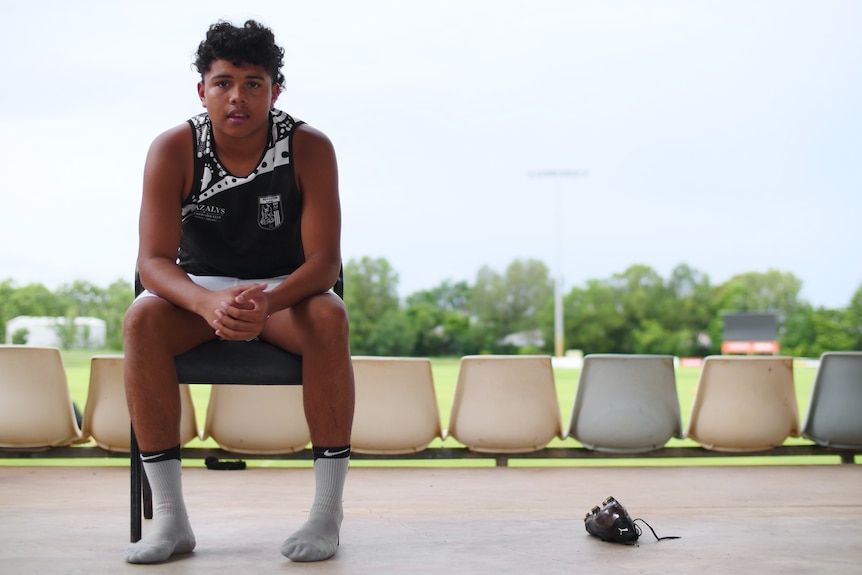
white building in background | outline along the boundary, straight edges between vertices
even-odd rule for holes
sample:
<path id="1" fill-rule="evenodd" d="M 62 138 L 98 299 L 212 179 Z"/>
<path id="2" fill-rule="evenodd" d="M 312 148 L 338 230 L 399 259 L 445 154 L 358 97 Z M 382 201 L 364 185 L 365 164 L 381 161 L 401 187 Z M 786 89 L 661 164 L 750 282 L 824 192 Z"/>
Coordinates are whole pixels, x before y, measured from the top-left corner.
<path id="1" fill-rule="evenodd" d="M 74 328 L 66 329 L 67 317 L 52 317 L 18 316 L 8 321 L 6 325 L 5 344 L 12 344 L 16 333 L 23 338 L 23 345 L 45 347 L 64 347 L 62 334 L 68 333 L 72 342 L 71 348 L 104 348 L 106 339 L 106 322 L 102 319 L 91 317 L 79 317 L 72 319 Z"/>

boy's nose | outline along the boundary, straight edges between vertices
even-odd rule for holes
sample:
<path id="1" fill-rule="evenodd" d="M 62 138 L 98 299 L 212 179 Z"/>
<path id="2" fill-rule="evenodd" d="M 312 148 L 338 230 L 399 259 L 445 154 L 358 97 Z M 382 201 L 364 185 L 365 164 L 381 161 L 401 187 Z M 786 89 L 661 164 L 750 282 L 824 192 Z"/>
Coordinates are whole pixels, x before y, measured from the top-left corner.
<path id="1" fill-rule="evenodd" d="M 246 98 L 245 91 L 240 87 L 235 87 L 231 92 L 230 98 L 231 102 L 245 102 Z"/>

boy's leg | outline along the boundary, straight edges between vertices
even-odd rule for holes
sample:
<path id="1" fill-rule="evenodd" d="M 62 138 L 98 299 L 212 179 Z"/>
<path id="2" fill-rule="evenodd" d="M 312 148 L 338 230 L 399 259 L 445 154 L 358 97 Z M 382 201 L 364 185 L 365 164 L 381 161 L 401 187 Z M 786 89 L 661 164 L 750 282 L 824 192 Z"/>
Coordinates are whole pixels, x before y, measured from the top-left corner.
<path id="1" fill-rule="evenodd" d="M 144 469 L 153 491 L 154 515 L 152 524 L 143 539 L 127 548 L 126 559 L 132 563 L 153 563 L 166 560 L 173 554 L 193 551 L 195 539 L 189 523 L 182 492 L 180 450 L 180 398 L 174 359 L 176 355 L 213 337 L 212 331 L 202 319 L 155 296 L 138 299 L 128 310 L 124 322 L 124 373 L 129 411 L 141 451 Z"/>
<path id="2" fill-rule="evenodd" d="M 354 380 L 349 345 L 349 331 L 346 311 L 340 299 L 332 293 L 311 297 L 294 308 L 272 315 L 262 335 L 265 339 L 303 356 L 303 388 L 304 406 L 315 454 L 315 499 L 306 523 L 285 541 L 281 548 L 282 553 L 293 561 L 318 561 L 330 558 L 337 551 L 343 514 L 343 490 L 349 464 L 350 442 L 354 408 Z"/>

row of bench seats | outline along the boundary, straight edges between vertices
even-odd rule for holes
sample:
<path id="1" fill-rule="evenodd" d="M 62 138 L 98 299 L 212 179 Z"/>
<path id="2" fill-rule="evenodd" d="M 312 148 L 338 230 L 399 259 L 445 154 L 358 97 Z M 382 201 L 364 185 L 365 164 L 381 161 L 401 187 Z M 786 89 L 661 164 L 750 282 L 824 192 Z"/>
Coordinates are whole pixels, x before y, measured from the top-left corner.
<path id="1" fill-rule="evenodd" d="M 801 428 L 793 377 L 792 357 L 709 356 L 704 360 L 686 430 L 682 425 L 672 356 L 597 354 L 585 356 L 568 426 L 563 426 L 551 361 L 549 356 L 469 356 L 462 358 L 447 429 L 442 429 L 430 360 L 421 358 L 354 357 L 357 405 L 352 441 L 354 453 L 388 458 L 422 453 L 437 439 L 474 453 L 507 455 L 544 453 L 552 439 L 567 439 L 598 456 L 647 453 L 663 449 L 671 438 L 689 438 L 705 450 L 730 453 L 768 452 L 782 446 L 787 438 L 805 436 L 817 446 L 858 451 L 862 448 L 862 352 L 836 352 L 823 354 Z M 0 455 L 95 442 L 104 452 L 129 453 L 129 422 L 123 388 L 123 356 L 94 356 L 91 363 L 90 386 L 81 429 L 75 421 L 60 353 L 55 349 L 0 345 Z M 204 427 L 199 431 L 188 386 L 183 385 L 182 443 L 212 437 L 223 451 L 247 456 L 270 457 L 305 452 L 310 440 L 302 409 L 302 386 L 213 385 Z"/>

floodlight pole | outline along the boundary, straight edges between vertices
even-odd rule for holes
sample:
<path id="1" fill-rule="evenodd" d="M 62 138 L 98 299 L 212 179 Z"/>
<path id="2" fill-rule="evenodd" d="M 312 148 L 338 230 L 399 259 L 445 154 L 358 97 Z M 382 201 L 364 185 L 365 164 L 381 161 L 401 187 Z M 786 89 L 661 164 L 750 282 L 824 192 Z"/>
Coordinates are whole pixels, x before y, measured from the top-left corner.
<path id="1" fill-rule="evenodd" d="M 563 279 L 561 258 L 562 246 L 561 234 L 562 222 L 560 191 L 559 184 L 555 188 L 555 222 L 556 278 L 554 282 L 554 317 L 555 357 L 563 357 L 565 348 L 564 341 L 563 288 Z M 583 177 L 588 175 L 587 170 L 542 170 L 529 172 L 529 177 L 550 178 L 566 178 Z"/>

